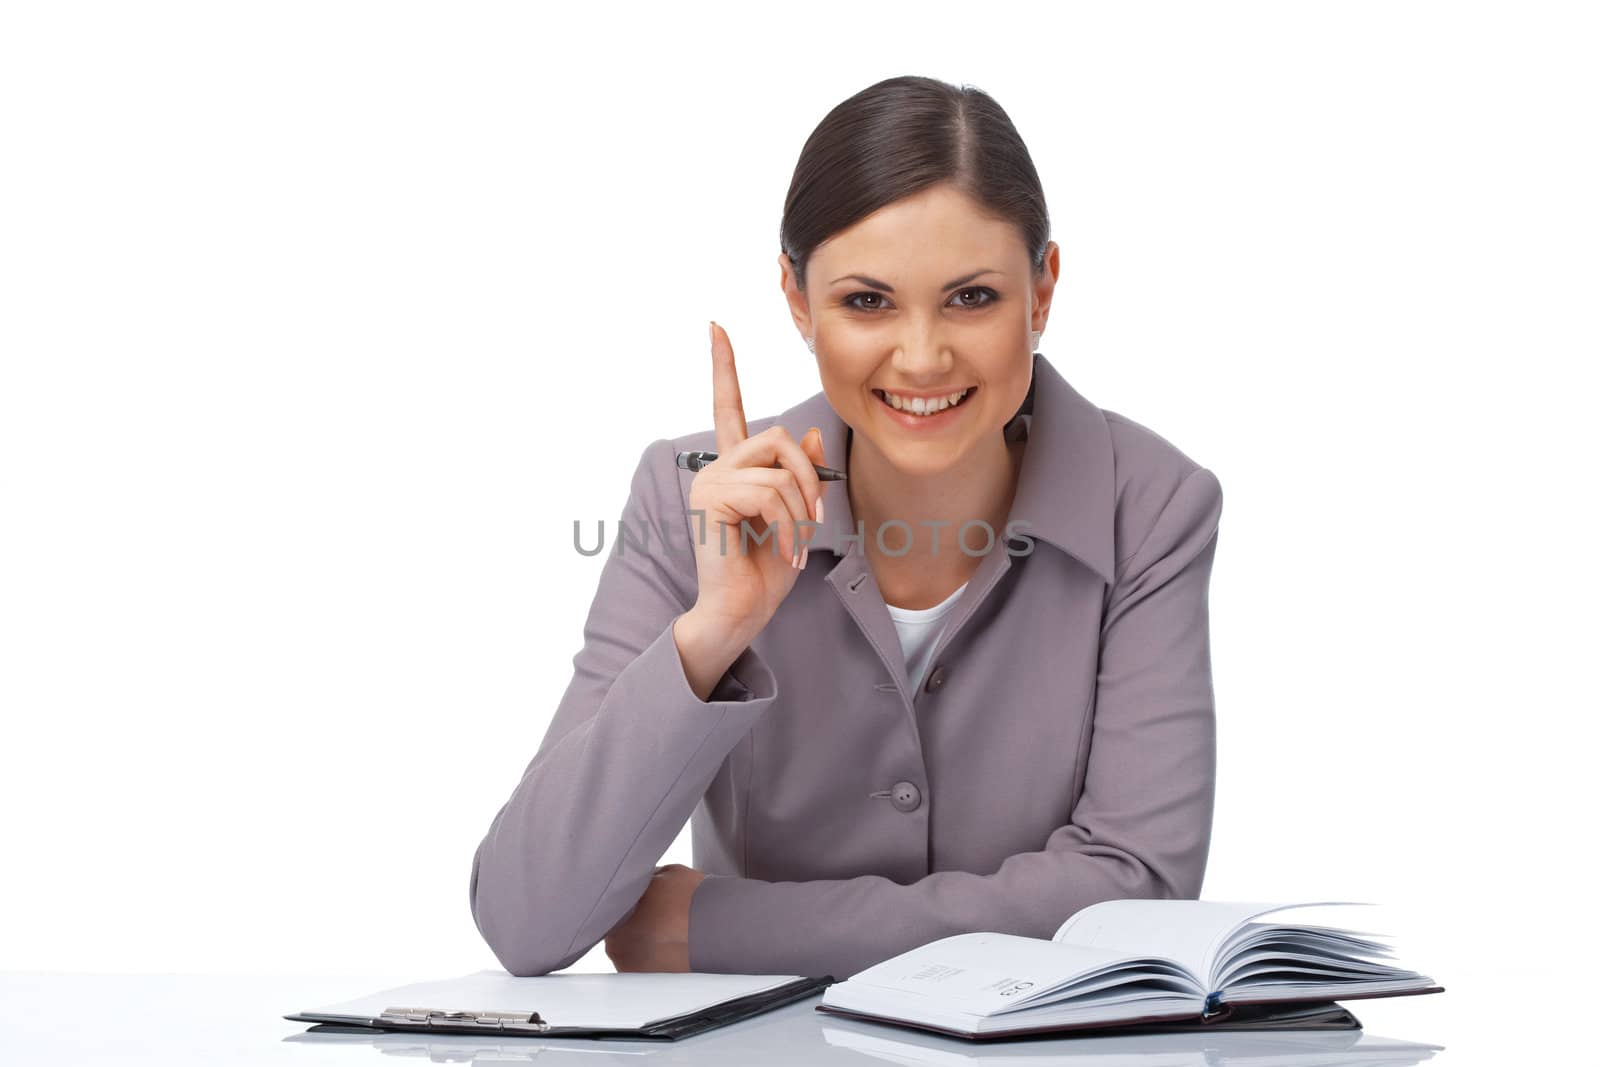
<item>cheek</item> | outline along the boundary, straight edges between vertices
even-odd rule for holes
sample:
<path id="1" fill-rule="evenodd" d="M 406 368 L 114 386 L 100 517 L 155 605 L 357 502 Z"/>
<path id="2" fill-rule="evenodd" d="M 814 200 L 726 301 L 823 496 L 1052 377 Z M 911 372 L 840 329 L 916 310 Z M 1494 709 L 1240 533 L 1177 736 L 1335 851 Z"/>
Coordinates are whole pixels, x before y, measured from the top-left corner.
<path id="1" fill-rule="evenodd" d="M 1008 353 L 1030 348 L 1031 330 L 1027 318 L 1008 315 L 1003 316 L 995 315 L 992 321 L 984 325 L 984 338 L 994 351 Z"/>
<path id="2" fill-rule="evenodd" d="M 816 358 L 820 378 L 830 393 L 860 393 L 866 383 L 877 371 L 881 360 L 874 355 L 870 347 L 857 343 L 853 345 L 848 339 L 842 339 L 836 334 L 827 339 L 818 337 Z"/>

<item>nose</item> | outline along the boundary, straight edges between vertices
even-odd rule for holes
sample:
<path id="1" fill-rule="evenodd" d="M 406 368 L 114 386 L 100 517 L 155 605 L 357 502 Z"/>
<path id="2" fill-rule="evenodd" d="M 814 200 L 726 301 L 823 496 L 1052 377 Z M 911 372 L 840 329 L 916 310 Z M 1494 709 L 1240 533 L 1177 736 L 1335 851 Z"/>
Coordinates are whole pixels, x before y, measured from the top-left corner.
<path id="1" fill-rule="evenodd" d="M 897 343 L 892 362 L 895 369 L 908 383 L 922 381 L 937 381 L 947 377 L 954 364 L 954 352 L 941 336 L 936 326 L 909 329 Z"/>

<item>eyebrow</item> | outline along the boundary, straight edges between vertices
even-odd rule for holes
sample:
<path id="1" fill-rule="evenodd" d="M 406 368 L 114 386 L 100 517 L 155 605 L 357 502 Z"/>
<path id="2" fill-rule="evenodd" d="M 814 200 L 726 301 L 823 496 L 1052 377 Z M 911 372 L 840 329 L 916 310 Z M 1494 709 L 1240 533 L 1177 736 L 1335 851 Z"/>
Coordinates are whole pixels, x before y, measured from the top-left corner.
<path id="1" fill-rule="evenodd" d="M 879 289 L 891 294 L 895 291 L 886 283 L 861 274 L 849 274 L 833 280 L 830 284 L 852 279 L 874 288 Z M 947 291 L 960 287 L 985 274 L 1003 274 L 1003 272 L 989 268 L 984 268 L 946 283 L 943 291 Z"/>

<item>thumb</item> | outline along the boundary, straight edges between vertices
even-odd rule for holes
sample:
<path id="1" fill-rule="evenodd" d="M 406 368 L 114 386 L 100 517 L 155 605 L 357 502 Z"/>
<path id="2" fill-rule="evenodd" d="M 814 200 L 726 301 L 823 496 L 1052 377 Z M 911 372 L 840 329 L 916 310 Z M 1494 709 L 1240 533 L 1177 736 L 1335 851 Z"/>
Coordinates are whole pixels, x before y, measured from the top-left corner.
<path id="1" fill-rule="evenodd" d="M 801 447 L 815 465 L 826 466 L 821 435 L 819 428 L 812 426 L 801 441 Z"/>
<path id="2" fill-rule="evenodd" d="M 813 464 L 819 466 L 827 466 L 820 429 L 812 426 L 802 440 L 801 447 Z M 820 484 L 820 494 L 827 494 L 829 482 L 823 480 Z"/>

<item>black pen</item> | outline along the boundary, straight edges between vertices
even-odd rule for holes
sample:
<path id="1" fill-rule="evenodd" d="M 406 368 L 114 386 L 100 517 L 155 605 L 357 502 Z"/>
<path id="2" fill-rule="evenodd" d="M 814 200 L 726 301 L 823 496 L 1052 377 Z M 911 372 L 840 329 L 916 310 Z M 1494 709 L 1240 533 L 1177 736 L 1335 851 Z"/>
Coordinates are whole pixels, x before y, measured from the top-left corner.
<path id="1" fill-rule="evenodd" d="M 690 451 L 676 453 L 676 465 L 681 469 L 697 472 L 705 465 L 718 459 L 718 453 L 714 451 Z M 847 474 L 832 468 L 813 464 L 813 468 L 821 481 L 846 480 Z"/>

